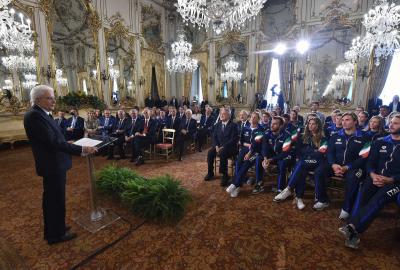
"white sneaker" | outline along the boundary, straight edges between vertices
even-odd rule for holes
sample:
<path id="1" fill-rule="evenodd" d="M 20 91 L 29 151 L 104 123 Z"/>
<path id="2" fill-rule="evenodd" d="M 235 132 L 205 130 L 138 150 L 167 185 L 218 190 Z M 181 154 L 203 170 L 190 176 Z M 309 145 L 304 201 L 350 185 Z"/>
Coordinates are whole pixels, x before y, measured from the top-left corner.
<path id="1" fill-rule="evenodd" d="M 288 187 L 284 189 L 284 190 L 274 197 L 273 201 L 278 202 L 278 201 L 282 201 L 288 198 L 292 193 Z"/>
<path id="2" fill-rule="evenodd" d="M 339 219 L 343 220 L 347 220 L 349 218 L 350 214 L 342 209 L 339 216 Z"/>
<path id="3" fill-rule="evenodd" d="M 297 208 L 300 210 L 304 209 L 305 207 L 305 205 L 301 198 L 295 198 Z"/>
<path id="4" fill-rule="evenodd" d="M 321 211 L 329 206 L 329 203 L 326 203 L 318 202 L 314 204 L 313 209 L 319 211 Z"/>
<path id="5" fill-rule="evenodd" d="M 230 191 L 230 196 L 234 198 L 238 196 L 240 189 L 240 187 L 235 188 L 231 193 Z"/>
<path id="6" fill-rule="evenodd" d="M 233 184 L 231 184 L 227 189 L 226 187 L 226 192 L 231 193 L 235 188 L 236 190 L 236 186 Z"/>

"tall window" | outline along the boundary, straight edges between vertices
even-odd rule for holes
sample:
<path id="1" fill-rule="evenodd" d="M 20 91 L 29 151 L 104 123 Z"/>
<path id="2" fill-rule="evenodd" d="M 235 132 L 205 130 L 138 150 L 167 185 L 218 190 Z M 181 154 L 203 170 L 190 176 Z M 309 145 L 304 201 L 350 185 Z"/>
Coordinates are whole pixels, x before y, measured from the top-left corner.
<path id="1" fill-rule="evenodd" d="M 228 98 L 228 90 L 227 81 L 224 81 L 223 84 L 223 93 L 222 97 L 224 98 Z"/>
<path id="2" fill-rule="evenodd" d="M 86 95 L 88 94 L 87 85 L 86 86 L 86 81 L 87 80 L 83 79 L 83 90 Z"/>
<path id="3" fill-rule="evenodd" d="M 265 93 L 264 99 L 266 99 L 268 103 L 268 106 L 274 106 L 277 104 L 278 96 L 280 92 L 280 79 L 279 68 L 278 59 L 274 58 L 273 57 L 272 63 L 269 80 L 266 95 Z"/>
<path id="4" fill-rule="evenodd" d="M 199 65 L 198 68 L 193 72 L 192 76 L 191 93 L 191 98 L 196 97 L 197 102 L 200 103 L 203 101 L 203 97 L 201 79 L 201 70 Z"/>
<path id="5" fill-rule="evenodd" d="M 391 65 L 385 85 L 383 90 L 379 98 L 381 98 L 383 103 L 384 104 L 389 105 L 389 104 L 392 100 L 394 95 L 399 95 L 400 91 L 400 75 L 399 77 L 400 71 L 400 50 L 393 55 L 393 57 Z"/>

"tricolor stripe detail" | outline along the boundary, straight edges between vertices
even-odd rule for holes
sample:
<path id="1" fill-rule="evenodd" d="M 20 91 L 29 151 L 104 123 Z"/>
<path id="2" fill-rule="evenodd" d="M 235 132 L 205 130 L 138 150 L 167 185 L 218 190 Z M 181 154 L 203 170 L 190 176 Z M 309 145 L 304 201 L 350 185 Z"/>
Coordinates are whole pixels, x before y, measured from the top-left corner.
<path id="1" fill-rule="evenodd" d="M 360 156 L 363 158 L 367 158 L 369 155 L 370 149 L 371 147 L 371 143 L 369 142 L 367 142 L 363 147 L 359 153 L 359 157 Z"/>
<path id="2" fill-rule="evenodd" d="M 291 140 L 291 139 L 289 136 L 284 142 L 282 148 L 283 151 L 286 152 L 290 150 Z"/>
<path id="3" fill-rule="evenodd" d="M 297 141 L 298 137 L 298 134 L 297 130 L 293 130 L 291 135 L 291 139 L 293 142 Z"/>
<path id="4" fill-rule="evenodd" d="M 322 153 L 325 153 L 327 150 L 328 146 L 327 141 L 323 141 L 323 142 L 319 148 L 318 151 Z"/>

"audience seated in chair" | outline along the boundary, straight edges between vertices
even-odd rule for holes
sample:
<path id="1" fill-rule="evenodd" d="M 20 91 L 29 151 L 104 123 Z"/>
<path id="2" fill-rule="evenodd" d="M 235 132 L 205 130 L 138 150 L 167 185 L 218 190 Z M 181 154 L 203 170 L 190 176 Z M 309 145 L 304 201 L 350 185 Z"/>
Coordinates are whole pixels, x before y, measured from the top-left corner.
<path id="1" fill-rule="evenodd" d="M 223 175 L 221 183 L 222 186 L 226 186 L 229 180 L 228 173 L 228 158 L 232 157 L 237 154 L 238 129 L 236 124 L 230 120 L 230 110 L 223 108 L 220 111 L 220 121 L 215 127 L 213 138 L 213 143 L 212 148 L 208 152 L 207 160 L 208 166 L 208 174 L 206 175 L 204 180 L 207 181 L 211 180 L 214 176 L 214 160 L 218 154 L 220 158 L 220 165 L 219 172 Z"/>
<path id="2" fill-rule="evenodd" d="M 125 131 L 125 142 L 127 143 L 131 143 L 131 157 L 130 162 L 135 162 L 137 158 L 137 154 L 135 151 L 135 139 L 143 132 L 144 126 L 144 122 L 138 114 L 138 110 L 136 109 L 131 109 L 130 111 L 131 121 Z"/>
<path id="3" fill-rule="evenodd" d="M 208 106 L 207 106 L 205 110 L 205 114 L 201 116 L 200 123 L 198 128 L 197 135 L 198 151 L 201 152 L 205 141 L 206 141 L 206 138 L 211 136 L 212 134 L 213 129 L 215 120 L 213 116 L 212 115 L 212 108 Z"/>
<path id="4" fill-rule="evenodd" d="M 144 164 L 144 160 L 143 153 L 144 149 L 148 147 L 153 143 L 155 143 L 155 139 L 157 128 L 157 121 L 154 119 L 150 118 L 150 113 L 148 108 L 144 108 L 143 113 L 144 119 L 142 119 L 143 123 L 143 130 L 135 135 L 134 144 L 134 152 L 138 157 L 136 163 L 137 166 Z"/>
<path id="5" fill-rule="evenodd" d="M 70 112 L 71 116 L 67 121 L 67 126 L 65 134 L 67 142 L 68 141 L 75 141 L 80 139 L 83 138 L 84 134 L 84 119 L 78 115 L 78 114 L 77 110 L 73 109 Z"/>
<path id="6" fill-rule="evenodd" d="M 180 127 L 177 133 L 176 144 L 178 152 L 178 160 L 182 162 L 182 157 L 183 155 L 185 142 L 189 141 L 194 140 L 196 135 L 197 129 L 197 124 L 196 120 L 192 118 L 192 111 L 188 108 L 185 113 L 185 117 L 181 119 L 180 126 Z"/>
<path id="7" fill-rule="evenodd" d="M 372 144 L 369 158 L 367 164 L 367 176 L 361 188 L 356 204 L 352 213 L 348 220 L 348 224 L 338 230 L 345 236 L 345 246 L 355 249 L 357 249 L 360 241 L 360 234 L 366 231 L 383 207 L 389 203 L 396 202 L 400 189 L 400 114 L 391 119 L 389 130 L 390 135 L 376 141 Z"/>
<path id="8" fill-rule="evenodd" d="M 126 158 L 124 150 L 123 145 L 125 141 L 125 137 L 126 131 L 129 127 L 131 123 L 130 119 L 127 117 L 125 111 L 121 110 L 118 110 L 117 115 L 118 113 L 118 120 L 115 125 L 113 132 L 109 135 L 112 137 L 117 138 L 117 141 L 116 141 L 108 146 L 108 159 L 113 159 L 114 157 L 114 147 L 116 144 L 118 151 L 119 155 L 119 159 L 124 159 Z"/>

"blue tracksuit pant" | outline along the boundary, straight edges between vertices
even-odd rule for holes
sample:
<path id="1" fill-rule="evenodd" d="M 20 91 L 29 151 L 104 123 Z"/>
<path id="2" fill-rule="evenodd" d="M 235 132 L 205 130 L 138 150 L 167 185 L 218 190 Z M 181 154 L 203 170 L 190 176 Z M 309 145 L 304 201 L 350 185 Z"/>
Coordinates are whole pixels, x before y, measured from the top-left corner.
<path id="1" fill-rule="evenodd" d="M 244 183 L 246 174 L 250 168 L 254 165 L 255 165 L 256 171 L 256 183 L 258 183 L 262 181 L 263 173 L 263 168 L 261 164 L 263 160 L 262 156 L 261 155 L 257 155 L 257 157 L 250 158 L 250 160 L 245 160 L 241 163 L 240 167 L 237 166 L 236 170 L 236 174 L 233 183 L 236 187 L 239 187 Z"/>
<path id="2" fill-rule="evenodd" d="M 292 174 L 289 179 L 288 186 L 295 189 L 296 197 L 302 198 L 304 194 L 306 183 L 306 179 L 307 175 L 310 171 L 314 171 L 315 187 L 315 191 L 316 197 L 318 201 L 324 203 L 329 200 L 327 195 L 326 188 L 326 179 L 325 175 L 326 167 L 326 162 L 323 161 L 312 163 L 308 160 L 299 160 L 296 164 Z"/>
<path id="3" fill-rule="evenodd" d="M 386 185 L 382 187 L 378 187 L 374 185 L 372 179 L 368 176 L 365 180 L 360 190 L 360 193 L 355 204 L 353 212 L 349 220 L 349 224 L 353 224 L 357 232 L 361 233 L 365 231 L 373 221 L 376 217 L 381 209 L 387 204 L 391 202 L 395 202 L 400 193 L 400 184 L 397 183 Z"/>

